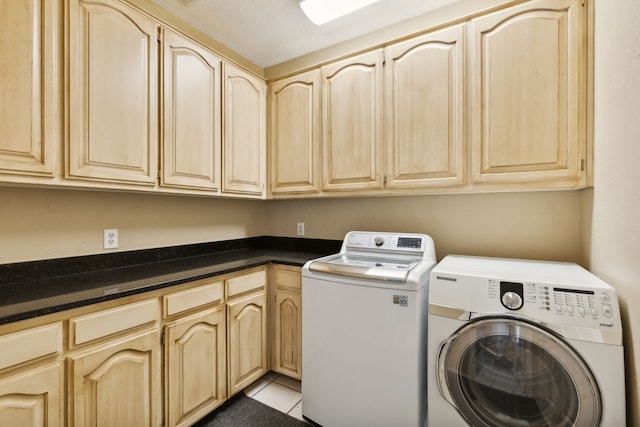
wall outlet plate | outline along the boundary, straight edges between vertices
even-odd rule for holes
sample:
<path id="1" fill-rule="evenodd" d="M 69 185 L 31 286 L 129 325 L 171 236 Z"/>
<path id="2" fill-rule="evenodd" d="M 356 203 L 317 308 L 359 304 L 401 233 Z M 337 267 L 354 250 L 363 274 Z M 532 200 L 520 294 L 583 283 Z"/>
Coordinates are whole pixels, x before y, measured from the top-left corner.
<path id="1" fill-rule="evenodd" d="M 305 234 L 305 227 L 304 223 L 297 223 L 297 235 L 302 236 L 306 235 Z"/>
<path id="2" fill-rule="evenodd" d="M 104 229 L 104 234 L 103 245 L 104 249 L 114 249 L 119 247 L 118 229 Z"/>

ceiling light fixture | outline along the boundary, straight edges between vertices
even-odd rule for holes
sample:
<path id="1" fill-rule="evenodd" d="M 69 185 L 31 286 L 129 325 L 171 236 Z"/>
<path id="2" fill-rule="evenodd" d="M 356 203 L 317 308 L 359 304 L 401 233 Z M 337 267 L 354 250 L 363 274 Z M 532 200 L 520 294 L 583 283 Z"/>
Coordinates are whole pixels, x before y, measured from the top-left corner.
<path id="1" fill-rule="evenodd" d="M 380 0 L 300 0 L 300 6 L 303 11 L 310 20 L 317 25 L 321 25 L 325 23 L 355 11 L 378 1 Z"/>

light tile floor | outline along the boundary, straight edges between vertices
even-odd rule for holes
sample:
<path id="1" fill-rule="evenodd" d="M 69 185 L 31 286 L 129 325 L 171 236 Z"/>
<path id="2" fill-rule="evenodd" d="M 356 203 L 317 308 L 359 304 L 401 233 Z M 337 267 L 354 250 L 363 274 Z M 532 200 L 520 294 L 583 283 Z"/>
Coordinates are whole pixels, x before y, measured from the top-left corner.
<path id="1" fill-rule="evenodd" d="M 301 402 L 302 397 L 301 392 L 301 381 L 273 372 L 269 372 L 244 390 L 245 394 L 263 403 L 300 420 L 303 420 Z"/>

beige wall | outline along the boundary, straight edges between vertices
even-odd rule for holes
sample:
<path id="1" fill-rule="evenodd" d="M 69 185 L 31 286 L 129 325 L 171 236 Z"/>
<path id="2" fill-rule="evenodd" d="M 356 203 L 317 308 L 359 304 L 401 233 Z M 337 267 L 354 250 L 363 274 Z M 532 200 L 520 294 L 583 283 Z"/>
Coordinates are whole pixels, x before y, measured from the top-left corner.
<path id="1" fill-rule="evenodd" d="M 594 189 L 582 192 L 582 224 L 581 235 L 587 244 L 583 245 L 583 260 L 592 271 L 613 285 L 618 291 L 622 306 L 625 339 L 628 399 L 630 414 L 629 425 L 640 426 L 640 312 L 637 308 L 640 304 L 640 168 L 637 164 L 640 160 L 640 24 L 640 2 L 633 0 L 597 1 L 595 19 L 595 101 L 594 142 L 595 148 Z"/>
<path id="2" fill-rule="evenodd" d="M 188 197 L 65 190 L 14 188 L 0 188 L 0 264 L 41 259 L 108 253 L 103 247 L 103 228 L 119 228 L 120 251 L 224 240 L 265 235 L 265 204 L 260 201 L 216 199 Z"/>
<path id="3" fill-rule="evenodd" d="M 267 201 L 267 232 L 271 235 L 296 237 L 296 222 L 305 222 L 306 237 L 319 238 L 342 239 L 348 231 L 365 229 L 379 231 L 417 232 L 428 234 L 434 238 L 438 260 L 450 253 L 462 254 L 576 261 L 579 253 L 579 193 L 568 191 L 520 193 L 446 195 L 399 197 L 331 199 L 299 201 Z"/>

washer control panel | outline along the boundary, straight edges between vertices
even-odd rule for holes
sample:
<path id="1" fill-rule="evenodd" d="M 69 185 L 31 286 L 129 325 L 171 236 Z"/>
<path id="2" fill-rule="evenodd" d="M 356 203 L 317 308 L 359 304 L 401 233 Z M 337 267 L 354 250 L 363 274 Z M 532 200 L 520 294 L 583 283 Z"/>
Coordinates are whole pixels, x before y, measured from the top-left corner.
<path id="1" fill-rule="evenodd" d="M 350 232 L 345 240 L 346 248 L 347 251 L 356 251 L 361 250 L 395 252 L 404 252 L 421 253 L 425 250 L 426 244 L 426 237 L 422 235 L 410 234 L 383 233 L 363 232 Z"/>

